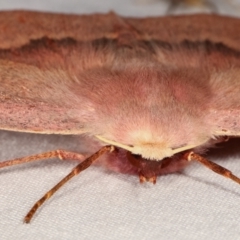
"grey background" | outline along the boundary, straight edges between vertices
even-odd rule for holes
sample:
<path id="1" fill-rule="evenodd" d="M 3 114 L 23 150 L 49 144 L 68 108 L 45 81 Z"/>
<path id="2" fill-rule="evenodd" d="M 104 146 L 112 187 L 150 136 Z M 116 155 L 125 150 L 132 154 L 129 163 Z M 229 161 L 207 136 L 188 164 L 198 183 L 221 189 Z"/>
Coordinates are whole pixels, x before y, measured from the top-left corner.
<path id="1" fill-rule="evenodd" d="M 174 174 L 161 177 L 155 186 L 149 184 L 139 185 L 137 177 L 113 173 L 97 167 L 90 168 L 75 178 L 56 193 L 40 210 L 29 225 L 23 224 L 22 219 L 32 205 L 37 200 L 71 170 L 77 164 L 73 162 L 63 162 L 56 160 L 47 160 L 41 162 L 12 167 L 0 170 L 0 239 L 7 239 L 140 239 L 240 239 L 240 223 L 239 219 L 240 207 L 240 186 L 222 177 L 215 174 L 194 162 L 181 174 Z M 168 1 L 153 0 L 134 0 L 71 1 L 43 0 L 35 1 L 13 0 L 0 2 L 0 9 L 33 9 L 51 11 L 83 13 L 104 12 L 113 10 L 122 15 L 135 16 L 164 15 L 168 7 Z M 52 136 L 0 131 L 0 160 L 5 160 L 59 148 L 70 150 L 81 151 L 82 142 L 76 137 Z M 209 158 L 230 169 L 240 177 L 240 156 L 239 141 L 231 141 L 209 152 Z M 219 13 L 230 14 L 237 16 L 240 14 L 239 5 L 229 5 L 229 3 L 238 1 L 216 1 Z"/>

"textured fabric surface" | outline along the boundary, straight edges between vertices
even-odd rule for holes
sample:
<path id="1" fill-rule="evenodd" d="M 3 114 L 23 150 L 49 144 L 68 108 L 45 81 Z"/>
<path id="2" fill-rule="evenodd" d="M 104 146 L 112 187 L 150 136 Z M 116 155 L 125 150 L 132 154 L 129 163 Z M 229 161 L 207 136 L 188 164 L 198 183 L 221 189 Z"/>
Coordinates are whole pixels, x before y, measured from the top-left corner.
<path id="1" fill-rule="evenodd" d="M 239 239 L 240 231 L 239 212 L 240 186 L 210 171 L 195 162 L 182 173 L 169 175 L 159 178 L 156 185 L 149 184 L 139 185 L 138 177 L 112 173 L 96 167 L 92 167 L 73 179 L 56 193 L 38 212 L 30 224 L 23 224 L 22 219 L 35 201 L 39 199 L 44 193 L 52 187 L 77 164 L 73 162 L 63 162 L 56 160 L 48 160 L 40 162 L 7 168 L 0 171 L 0 239 L 36 239 L 96 239 L 100 240 L 115 239 L 194 239 Z M 77 1 L 43 0 L 35 1 L 13 0 L 0 2 L 0 9 L 31 9 L 81 13 L 104 12 L 111 10 L 123 15 L 136 16 L 163 15 L 167 10 L 168 1 L 146 0 L 128 0 Z M 0 131 L 0 160 L 5 160 L 59 148 L 81 151 L 81 142 L 76 137 L 50 136 Z M 209 158 L 230 169 L 240 177 L 240 141 L 231 141 L 209 153 Z M 240 0 L 237 7 L 228 5 L 229 1 L 215 1 L 221 13 L 240 15 Z"/>

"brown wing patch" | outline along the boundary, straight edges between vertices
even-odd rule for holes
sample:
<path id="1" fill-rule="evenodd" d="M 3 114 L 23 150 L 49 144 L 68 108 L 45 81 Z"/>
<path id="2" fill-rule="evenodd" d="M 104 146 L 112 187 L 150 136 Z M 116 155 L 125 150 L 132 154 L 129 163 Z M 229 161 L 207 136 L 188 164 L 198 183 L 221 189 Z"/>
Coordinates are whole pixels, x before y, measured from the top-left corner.
<path id="1" fill-rule="evenodd" d="M 130 18 L 126 19 L 127 22 L 143 32 L 152 39 L 160 40 L 165 42 L 172 43 L 179 43 L 186 40 L 194 42 L 198 41 L 202 42 L 207 40 L 214 43 L 221 43 L 227 46 L 236 50 L 240 50 L 240 45 L 239 41 L 240 37 L 240 31 L 238 31 L 240 22 L 240 19 L 224 16 L 204 14 L 193 14 L 195 15 L 190 15 L 159 17 L 153 17 L 138 19 Z"/>
<path id="2" fill-rule="evenodd" d="M 0 48 L 5 48 L 5 49 L 17 47 L 28 44 L 30 40 L 36 40 L 45 37 L 56 39 L 60 39 L 68 37 L 80 41 L 89 41 L 100 38 L 107 37 L 113 33 L 113 29 L 114 23 L 119 23 L 119 18 L 113 13 L 106 14 L 78 15 L 45 13 L 26 11 L 9 11 L 0 13 Z"/>

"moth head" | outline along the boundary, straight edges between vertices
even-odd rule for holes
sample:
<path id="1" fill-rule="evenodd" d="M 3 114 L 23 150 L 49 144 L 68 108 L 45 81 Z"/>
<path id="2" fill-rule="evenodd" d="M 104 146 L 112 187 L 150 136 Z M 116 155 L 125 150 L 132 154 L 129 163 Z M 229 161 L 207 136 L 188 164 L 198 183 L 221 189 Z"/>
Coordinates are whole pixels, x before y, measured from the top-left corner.
<path id="1" fill-rule="evenodd" d="M 95 108 L 96 117 L 91 126 L 92 132 L 97 133 L 97 138 L 105 143 L 119 147 L 137 155 L 141 155 L 144 159 L 160 160 L 173 155 L 201 145 L 208 141 L 211 137 L 212 131 L 206 123 L 204 111 L 207 109 L 205 99 L 210 99 L 206 86 L 201 81 L 209 76 L 191 69 L 189 70 L 184 69 L 182 70 L 168 69 L 148 66 L 136 68 L 133 64 L 131 68 L 121 69 L 115 72 L 110 75 L 105 73 L 104 78 L 102 76 L 101 81 L 95 81 L 99 84 L 96 88 L 100 91 L 91 95 Z"/>

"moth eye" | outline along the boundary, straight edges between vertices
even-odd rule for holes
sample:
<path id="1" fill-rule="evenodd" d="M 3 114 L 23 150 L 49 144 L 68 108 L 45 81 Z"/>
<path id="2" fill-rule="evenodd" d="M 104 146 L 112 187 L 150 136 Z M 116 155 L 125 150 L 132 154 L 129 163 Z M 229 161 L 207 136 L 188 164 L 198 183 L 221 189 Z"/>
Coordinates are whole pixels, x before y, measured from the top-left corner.
<path id="1" fill-rule="evenodd" d="M 143 157 L 141 155 L 137 154 L 132 154 L 131 152 L 131 155 L 135 157 L 137 159 L 141 159 Z"/>

